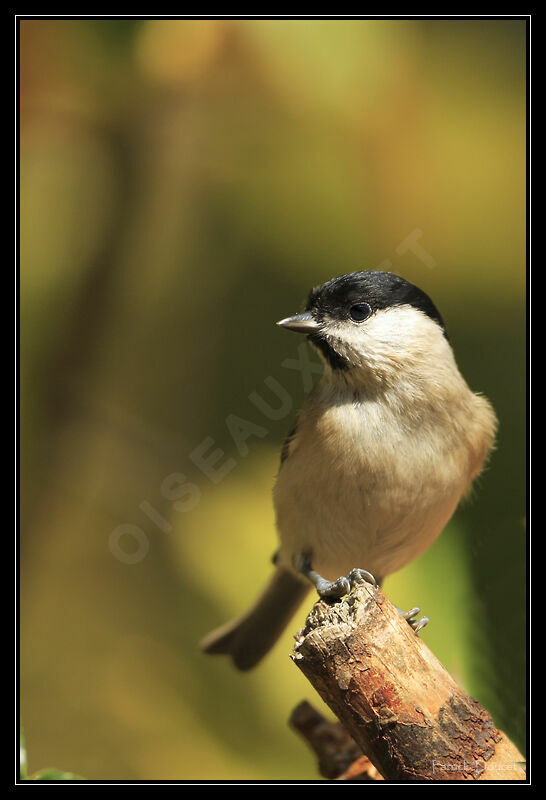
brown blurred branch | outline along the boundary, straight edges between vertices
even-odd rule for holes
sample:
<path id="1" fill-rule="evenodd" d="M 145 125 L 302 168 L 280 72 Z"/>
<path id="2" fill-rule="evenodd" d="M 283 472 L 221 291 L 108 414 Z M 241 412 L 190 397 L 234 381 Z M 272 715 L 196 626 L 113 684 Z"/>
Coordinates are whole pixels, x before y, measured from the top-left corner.
<path id="1" fill-rule="evenodd" d="M 294 710 L 290 718 L 290 724 L 302 737 L 309 745 L 318 758 L 320 774 L 327 779 L 369 781 L 383 780 L 368 758 L 363 755 L 360 748 L 339 722 L 330 722 L 306 701 L 302 701 Z"/>
<path id="2" fill-rule="evenodd" d="M 508 738 L 496 728 L 488 712 L 474 699 L 464 693 L 441 664 L 380 590 L 363 583 L 339 602 L 318 601 L 308 616 L 305 628 L 299 633 L 292 658 L 340 721 L 342 731 L 307 709 L 294 712 L 292 720 L 318 754 L 322 773 L 325 777 L 358 780 L 380 779 L 402 781 L 488 780 L 525 781 L 524 758 Z M 381 774 L 371 776 L 366 761 L 357 762 L 355 743 Z"/>

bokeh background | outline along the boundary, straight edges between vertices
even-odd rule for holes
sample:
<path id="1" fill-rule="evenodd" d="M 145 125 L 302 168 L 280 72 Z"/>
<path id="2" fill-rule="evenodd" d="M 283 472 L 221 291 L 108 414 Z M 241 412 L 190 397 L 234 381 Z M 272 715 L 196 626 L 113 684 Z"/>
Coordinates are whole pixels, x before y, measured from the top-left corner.
<path id="1" fill-rule="evenodd" d="M 305 608 L 268 659 L 252 673 L 240 676 L 225 660 L 202 657 L 196 645 L 202 634 L 244 608 L 267 578 L 276 544 L 271 495 L 282 440 L 307 390 L 302 372 L 282 362 L 301 358 L 300 340 L 275 328 L 274 321 L 298 310 L 310 286 L 350 270 L 381 267 L 397 272 L 429 292 L 444 314 L 459 363 L 470 385 L 490 397 L 501 419 L 498 446 L 471 502 L 462 507 L 439 540 L 421 559 L 386 581 L 385 589 L 400 608 L 418 604 L 433 621 L 421 635 L 466 689 L 491 711 L 497 724 L 522 747 L 525 724 L 525 379 L 526 60 L 524 21 L 442 20 L 101 20 L 24 20 L 20 22 L 21 422 L 21 707 L 31 771 L 50 765 L 96 779 L 314 779 L 316 762 L 287 725 L 291 709 L 303 698 L 322 705 L 288 656 Z M 225 423 L 231 414 L 258 425 L 240 450 Z M 275 385 L 283 385 L 292 408 L 266 416 L 254 393 L 276 409 Z M 195 464 L 199 452 L 216 461 L 216 483 Z"/>

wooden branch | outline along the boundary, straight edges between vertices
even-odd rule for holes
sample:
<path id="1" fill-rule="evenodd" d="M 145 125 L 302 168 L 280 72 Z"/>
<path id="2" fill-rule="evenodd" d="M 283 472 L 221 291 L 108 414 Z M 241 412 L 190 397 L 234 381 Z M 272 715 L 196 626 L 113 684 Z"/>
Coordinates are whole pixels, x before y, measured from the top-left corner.
<path id="1" fill-rule="evenodd" d="M 339 722 L 332 722 L 328 720 L 306 701 L 302 701 L 293 711 L 290 720 L 290 724 L 302 737 L 317 756 L 320 774 L 327 779 L 367 782 L 383 780 L 368 758 L 363 755 L 360 748 Z"/>
<path id="2" fill-rule="evenodd" d="M 522 781 L 526 779 L 524 758 L 506 736 L 496 728 L 491 717 L 476 700 L 465 694 L 380 589 L 365 583 L 356 587 L 339 602 L 320 601 L 315 604 L 296 640 L 293 660 L 337 716 L 345 730 L 386 780 L 408 781 L 483 780 Z"/>

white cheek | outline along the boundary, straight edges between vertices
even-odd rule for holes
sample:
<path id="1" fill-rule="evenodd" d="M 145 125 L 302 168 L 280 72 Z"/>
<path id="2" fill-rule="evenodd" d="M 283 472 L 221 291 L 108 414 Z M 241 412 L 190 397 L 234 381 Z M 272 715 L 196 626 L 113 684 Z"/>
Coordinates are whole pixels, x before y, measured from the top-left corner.
<path id="1" fill-rule="evenodd" d="M 421 311 L 410 306 L 399 306 L 387 309 L 374 312 L 370 318 L 361 323 L 355 323 L 349 320 L 343 323 L 333 322 L 328 326 L 328 332 L 338 340 L 340 345 L 352 352 L 354 361 L 363 363 L 379 358 L 389 358 L 395 354 L 399 357 L 407 356 L 412 357 L 418 353 L 434 350 L 439 347 L 443 350 L 447 343 L 438 325 Z"/>
<path id="2" fill-rule="evenodd" d="M 433 331 L 437 330 L 436 324 L 419 311 L 410 307 L 402 307 L 395 308 L 378 311 L 369 318 L 363 325 L 360 335 L 360 340 L 380 345 L 398 347 L 402 345 L 406 346 L 414 340 L 421 338 L 429 326 L 434 326 Z"/>

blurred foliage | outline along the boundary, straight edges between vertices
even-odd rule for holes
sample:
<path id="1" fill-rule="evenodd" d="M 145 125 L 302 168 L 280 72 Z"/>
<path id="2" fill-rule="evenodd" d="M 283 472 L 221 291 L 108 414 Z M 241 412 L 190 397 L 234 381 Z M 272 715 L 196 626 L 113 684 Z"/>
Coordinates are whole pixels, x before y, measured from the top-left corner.
<path id="1" fill-rule="evenodd" d="M 31 775 L 27 774 L 27 760 L 26 747 L 22 727 L 20 729 L 19 776 L 20 780 L 44 780 L 61 781 L 84 780 L 80 776 L 70 773 L 51 768 L 47 768 L 39 771 Z"/>
<path id="2" fill-rule="evenodd" d="M 26 779 L 27 775 L 27 761 L 26 746 L 22 726 L 20 729 L 20 737 L 19 760 L 19 771 L 20 779 Z"/>
<path id="3" fill-rule="evenodd" d="M 84 780 L 83 778 L 72 773 L 64 772 L 51 768 L 47 768 L 27 777 L 26 780 L 51 781 L 75 781 Z"/>
<path id="4" fill-rule="evenodd" d="M 387 580 L 385 588 L 399 607 L 418 605 L 433 620 L 422 636 L 461 683 L 491 711 L 497 723 L 521 746 L 525 729 L 525 199 L 525 24 L 517 21 L 196 20 L 100 21 L 43 19 L 20 22 L 21 144 L 21 625 L 22 711 L 35 763 L 68 763 L 80 774 L 97 779 L 302 779 L 317 777 L 313 758 L 286 725 L 291 710 L 311 689 L 290 662 L 291 635 L 304 620 L 305 608 L 263 665 L 250 674 L 238 675 L 224 660 L 202 657 L 196 643 L 207 630 L 245 608 L 266 578 L 276 544 L 271 496 L 281 442 L 305 393 L 301 374 L 282 363 L 298 357 L 297 344 L 272 323 L 298 309 L 310 286 L 352 269 L 381 267 L 398 272 L 430 293 L 444 315 L 460 366 L 470 385 L 490 397 L 501 419 L 498 447 L 474 494 L 423 558 Z M 214 484 L 195 465 L 190 454 L 209 437 L 231 469 L 221 482 Z M 273 404 L 268 375 L 280 382 L 294 402 L 289 416 L 267 420 L 249 398 L 254 391 Z M 231 413 L 266 428 L 264 438 L 250 437 L 246 455 L 239 453 L 225 423 Z M 174 500 L 175 481 L 192 483 L 195 503 Z M 120 561 L 112 552 L 112 531 L 129 558 Z"/>

